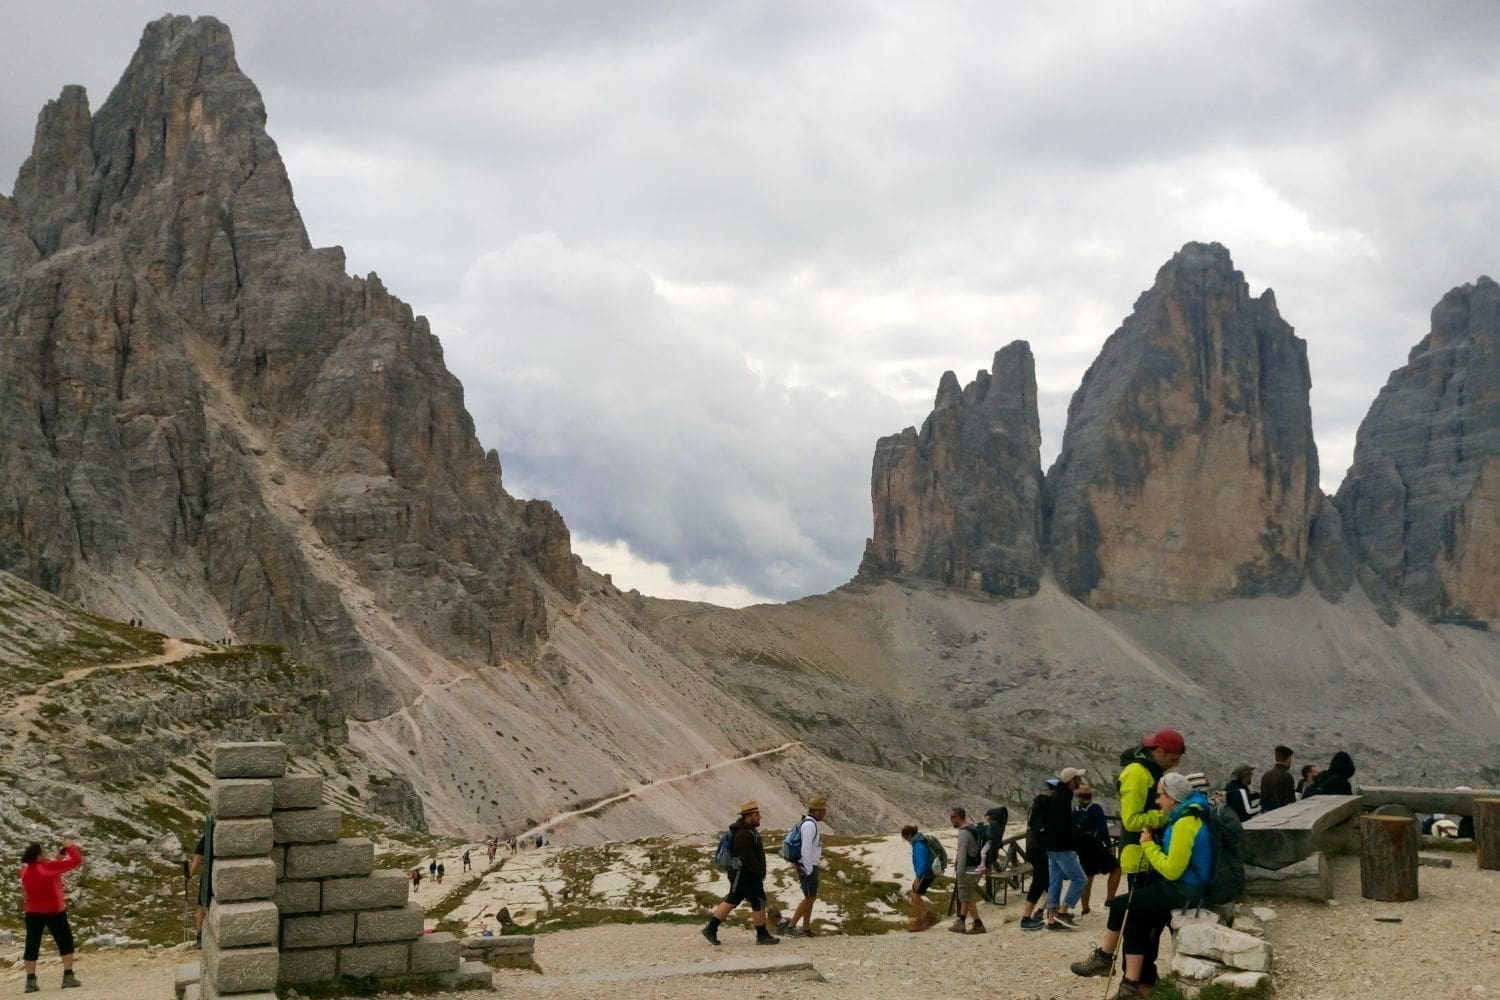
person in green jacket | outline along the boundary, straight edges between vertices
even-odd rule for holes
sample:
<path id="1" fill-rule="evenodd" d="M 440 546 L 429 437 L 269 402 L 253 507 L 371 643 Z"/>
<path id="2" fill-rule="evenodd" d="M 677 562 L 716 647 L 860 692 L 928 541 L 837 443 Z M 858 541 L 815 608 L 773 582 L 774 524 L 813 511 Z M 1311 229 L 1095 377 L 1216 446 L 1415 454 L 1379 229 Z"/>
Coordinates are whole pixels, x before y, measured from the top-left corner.
<path id="1" fill-rule="evenodd" d="M 1145 830 L 1160 830 L 1166 826 L 1167 815 L 1152 805 L 1157 785 L 1165 772 L 1178 764 L 1185 752 L 1185 739 L 1180 731 L 1170 728 L 1162 728 L 1140 740 L 1141 745 L 1126 751 L 1120 757 L 1122 768 L 1118 780 L 1122 831 L 1119 861 L 1131 893 L 1159 877 L 1144 858 L 1141 843 Z M 1146 946 L 1142 982 L 1153 986 L 1158 980 L 1157 960 L 1160 934 L 1159 929 Z"/>
<path id="2" fill-rule="evenodd" d="M 1152 988 L 1142 981 L 1148 948 L 1170 921 L 1172 911 L 1201 901 L 1213 873 L 1212 840 L 1206 820 L 1212 807 L 1181 773 L 1171 772 L 1162 777 L 1156 799 L 1168 822 L 1159 842 L 1151 827 L 1144 827 L 1139 848 L 1142 857 L 1157 877 L 1153 881 L 1140 883 L 1129 896 L 1118 896 L 1110 902 L 1107 928 L 1098 947 L 1084 960 L 1069 966 L 1079 976 L 1102 976 L 1113 969 L 1116 947 L 1124 937 L 1124 974 L 1114 1000 L 1148 996 Z"/>

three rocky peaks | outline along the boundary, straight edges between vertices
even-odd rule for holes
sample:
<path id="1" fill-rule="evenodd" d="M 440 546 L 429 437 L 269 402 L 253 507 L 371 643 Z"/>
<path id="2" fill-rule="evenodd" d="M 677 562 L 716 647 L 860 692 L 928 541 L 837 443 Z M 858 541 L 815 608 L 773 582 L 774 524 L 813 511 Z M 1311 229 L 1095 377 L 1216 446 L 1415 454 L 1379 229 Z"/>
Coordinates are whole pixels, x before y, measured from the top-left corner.
<path id="1" fill-rule="evenodd" d="M 942 375 L 933 412 L 922 425 L 878 441 L 872 473 L 874 528 L 859 574 L 867 578 L 910 573 L 964 589 L 1009 596 L 1033 595 L 1048 567 L 1066 592 L 1096 607 L 1143 607 L 1295 593 L 1307 578 L 1330 600 L 1339 600 L 1357 580 L 1390 621 L 1396 599 L 1430 619 L 1485 624 L 1500 619 L 1500 285 L 1485 277 L 1449 292 L 1432 311 L 1432 329 L 1384 388 L 1359 429 L 1354 463 L 1335 498 L 1322 495 L 1309 407 L 1310 380 L 1305 345 L 1279 315 L 1270 290 L 1255 299 L 1222 245 L 1190 243 L 1173 256 L 1089 369 L 1072 400 L 1060 455 L 1043 477 L 1033 359 L 1024 341 L 998 351 L 993 368 L 962 389 L 952 371 Z"/>

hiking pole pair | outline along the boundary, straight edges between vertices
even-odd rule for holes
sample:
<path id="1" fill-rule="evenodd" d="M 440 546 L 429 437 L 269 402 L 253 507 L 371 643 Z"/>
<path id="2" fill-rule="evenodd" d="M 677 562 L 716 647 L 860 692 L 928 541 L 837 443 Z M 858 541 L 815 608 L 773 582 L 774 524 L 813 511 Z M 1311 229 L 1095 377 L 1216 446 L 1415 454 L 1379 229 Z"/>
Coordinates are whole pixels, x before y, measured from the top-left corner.
<path id="1" fill-rule="evenodd" d="M 1135 873 L 1129 880 L 1129 888 L 1126 907 L 1122 919 L 1119 935 L 1114 953 L 1111 957 L 1111 962 L 1104 995 L 1107 1000 L 1115 972 L 1116 960 L 1121 961 L 1122 969 L 1121 973 L 1123 978 L 1123 972 L 1124 936 L 1132 910 L 1133 897 L 1141 873 Z"/>

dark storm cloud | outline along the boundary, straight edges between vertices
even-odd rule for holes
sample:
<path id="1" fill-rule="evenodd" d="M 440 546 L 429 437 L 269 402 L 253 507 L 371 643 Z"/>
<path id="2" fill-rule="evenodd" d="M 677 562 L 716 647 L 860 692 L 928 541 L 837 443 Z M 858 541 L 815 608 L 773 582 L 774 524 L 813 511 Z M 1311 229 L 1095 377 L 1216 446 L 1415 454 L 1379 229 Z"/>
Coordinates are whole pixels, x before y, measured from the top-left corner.
<path id="1" fill-rule="evenodd" d="M 779 598 L 825 589 L 851 575 L 869 528 L 868 467 L 875 438 L 924 419 L 944 368 L 967 381 L 1010 339 L 1029 339 L 1036 355 L 1046 466 L 1061 439 L 1067 403 L 1084 370 L 1163 262 L 1187 240 L 1218 240 L 1229 247 L 1255 293 L 1274 287 L 1282 314 L 1308 342 L 1324 487 L 1336 488 L 1352 453 L 1355 428 L 1388 373 L 1426 331 L 1428 310 L 1448 288 L 1497 271 L 1500 74 L 1491 53 L 1500 6 L 1486 3 L 952 4 L 722 3 L 230 3 L 216 12 L 235 30 L 240 63 L 261 89 L 313 241 L 345 245 L 353 271 L 373 270 L 435 322 L 486 443 L 500 449 L 511 489 L 556 500 L 576 535 L 628 586 L 633 571 Z M 156 8 L 122 2 L 76 6 L 12 5 L 0 51 L 0 172 L 15 176 L 40 105 L 68 82 L 86 83 L 97 108 Z"/>

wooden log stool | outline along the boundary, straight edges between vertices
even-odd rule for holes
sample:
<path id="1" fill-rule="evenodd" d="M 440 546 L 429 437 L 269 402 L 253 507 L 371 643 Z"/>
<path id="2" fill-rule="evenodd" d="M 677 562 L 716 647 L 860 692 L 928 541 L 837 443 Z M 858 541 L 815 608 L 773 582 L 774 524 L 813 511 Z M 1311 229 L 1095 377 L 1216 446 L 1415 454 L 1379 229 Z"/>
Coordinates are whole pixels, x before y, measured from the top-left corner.
<path id="1" fill-rule="evenodd" d="M 1366 814 L 1360 818 L 1361 849 L 1360 853 L 1361 893 L 1364 898 L 1380 901 L 1404 902 L 1418 899 L 1418 855 L 1419 835 L 1416 820 L 1410 817 Z"/>
<path id="2" fill-rule="evenodd" d="M 1490 870 L 1500 870 L 1500 798 L 1476 798 L 1473 803 L 1474 833 L 1479 869 Z"/>

